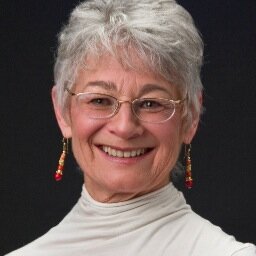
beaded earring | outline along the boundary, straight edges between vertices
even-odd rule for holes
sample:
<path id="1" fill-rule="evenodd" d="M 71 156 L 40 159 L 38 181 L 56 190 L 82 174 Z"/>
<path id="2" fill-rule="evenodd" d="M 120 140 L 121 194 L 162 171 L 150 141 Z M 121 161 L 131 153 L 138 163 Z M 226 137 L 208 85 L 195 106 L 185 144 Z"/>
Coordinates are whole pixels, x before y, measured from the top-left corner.
<path id="1" fill-rule="evenodd" d="M 66 156 L 68 152 L 68 140 L 67 138 L 63 138 L 62 140 L 63 146 L 63 150 L 58 163 L 58 167 L 54 177 L 56 181 L 60 181 L 62 179 L 64 166 Z"/>
<path id="2" fill-rule="evenodd" d="M 185 184 L 186 188 L 191 189 L 193 185 L 192 173 L 191 164 L 191 144 L 187 144 L 186 146 L 185 144 Z"/>

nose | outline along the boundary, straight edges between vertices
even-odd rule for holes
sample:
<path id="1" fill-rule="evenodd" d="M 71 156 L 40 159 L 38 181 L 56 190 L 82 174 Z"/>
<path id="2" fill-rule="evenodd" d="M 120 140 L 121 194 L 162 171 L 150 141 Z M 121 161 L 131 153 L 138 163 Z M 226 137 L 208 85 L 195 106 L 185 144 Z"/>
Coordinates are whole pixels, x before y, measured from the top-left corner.
<path id="1" fill-rule="evenodd" d="M 128 101 L 123 101 L 120 106 L 118 111 L 113 117 L 109 119 L 108 128 L 111 133 L 114 134 L 119 137 L 125 139 L 130 139 L 135 138 L 143 134 L 144 130 L 144 129 L 140 122 L 133 113 L 131 106 L 131 103 Z"/>

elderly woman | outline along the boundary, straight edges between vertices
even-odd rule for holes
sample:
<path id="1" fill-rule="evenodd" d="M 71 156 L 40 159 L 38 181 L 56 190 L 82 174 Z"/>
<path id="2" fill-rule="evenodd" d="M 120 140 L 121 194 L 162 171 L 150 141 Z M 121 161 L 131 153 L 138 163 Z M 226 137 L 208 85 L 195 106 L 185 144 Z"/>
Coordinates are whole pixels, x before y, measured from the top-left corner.
<path id="1" fill-rule="evenodd" d="M 186 203 L 182 193 L 177 191 L 170 178 L 173 170 L 177 169 L 177 160 L 184 144 L 185 146 L 186 169 L 185 180 L 188 187 L 192 187 L 190 144 L 196 132 L 200 116 L 202 99 L 200 74 L 203 52 L 203 45 L 200 37 L 188 12 L 173 0 L 91 0 L 78 5 L 72 13 L 69 22 L 59 35 L 59 45 L 55 68 L 55 85 L 52 91 L 52 97 L 57 120 L 64 138 L 64 145 L 55 179 L 60 180 L 64 172 L 64 162 L 67 151 L 67 141 L 72 138 L 72 150 L 76 160 L 84 175 L 84 184 L 81 197 L 69 214 L 60 223 L 43 236 L 24 247 L 8 255 L 11 256 L 35 256 L 134 255 L 217 256 L 251 256 L 256 254 L 254 245 L 240 243 L 217 227 L 194 213 Z"/>

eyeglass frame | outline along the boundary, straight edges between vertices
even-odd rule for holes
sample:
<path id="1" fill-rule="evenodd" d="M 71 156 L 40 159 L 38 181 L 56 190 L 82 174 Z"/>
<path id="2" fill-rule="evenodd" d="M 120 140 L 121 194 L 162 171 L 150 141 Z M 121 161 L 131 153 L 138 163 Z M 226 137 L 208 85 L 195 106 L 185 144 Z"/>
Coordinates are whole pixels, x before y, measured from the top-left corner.
<path id="1" fill-rule="evenodd" d="M 131 101 L 132 100 L 120 100 L 115 97 L 114 96 L 102 93 L 87 92 L 75 93 L 73 92 L 66 86 L 64 90 L 68 92 L 70 96 L 77 96 L 87 94 L 97 94 L 105 96 L 110 97 L 116 100 L 117 104 L 118 103 L 116 108 L 115 109 L 112 114 L 106 117 L 96 117 L 91 119 L 106 119 L 111 118 L 116 115 L 119 111 L 122 103 L 126 103 L 126 102 L 131 104 L 131 108 L 134 115 L 138 120 L 144 122 L 148 123 L 157 124 L 163 123 L 171 119 L 174 115 L 176 111 L 176 106 L 184 103 L 187 99 L 187 93 L 186 95 L 183 99 L 179 100 L 175 100 L 163 98 L 143 98 L 144 99 L 147 100 L 159 100 L 159 99 L 168 101 L 169 103 L 173 104 L 174 107 L 173 112 L 168 118 L 162 121 L 156 122 L 146 121 L 140 118 L 136 113 L 134 109 L 134 102 L 141 100 L 142 98 L 136 98 Z"/>

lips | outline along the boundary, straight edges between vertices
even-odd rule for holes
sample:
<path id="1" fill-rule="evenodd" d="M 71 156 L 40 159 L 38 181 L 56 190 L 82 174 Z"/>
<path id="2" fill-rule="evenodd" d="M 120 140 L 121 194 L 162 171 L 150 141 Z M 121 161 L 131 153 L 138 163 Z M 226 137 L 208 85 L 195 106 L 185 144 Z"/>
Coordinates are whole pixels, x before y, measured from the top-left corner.
<path id="1" fill-rule="evenodd" d="M 143 155 L 147 152 L 150 150 L 147 148 L 142 148 L 131 150 L 125 150 L 115 149 L 109 146 L 104 146 L 104 145 L 100 147 L 105 153 L 113 157 L 122 158 L 130 158 L 137 157 Z"/>

